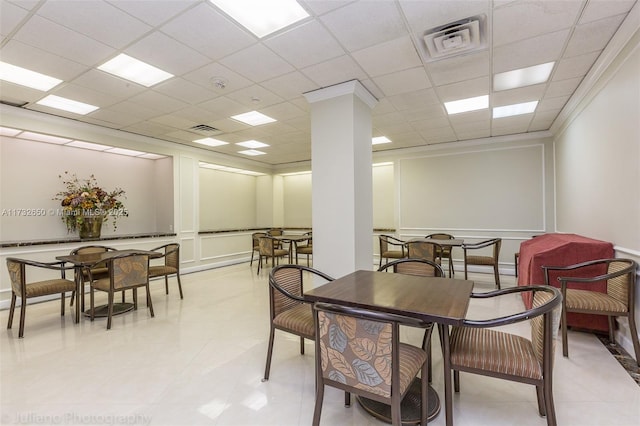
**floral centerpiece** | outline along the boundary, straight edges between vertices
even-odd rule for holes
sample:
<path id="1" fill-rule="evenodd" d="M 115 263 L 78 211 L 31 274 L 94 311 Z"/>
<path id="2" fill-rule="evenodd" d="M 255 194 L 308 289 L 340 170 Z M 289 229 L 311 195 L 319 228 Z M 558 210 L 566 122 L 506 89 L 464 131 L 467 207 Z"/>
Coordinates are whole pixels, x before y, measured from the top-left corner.
<path id="1" fill-rule="evenodd" d="M 54 199 L 60 201 L 63 208 L 62 219 L 66 224 L 68 232 L 75 232 L 78 228 L 82 239 L 84 231 L 89 232 L 88 237 L 99 237 L 102 223 L 107 221 L 109 217 L 113 217 L 113 228 L 117 229 L 116 221 L 119 215 L 127 216 L 128 214 L 121 199 L 126 198 L 125 191 L 120 188 L 116 188 L 112 191 L 107 191 L 98 185 L 96 178 L 93 174 L 87 179 L 79 179 L 76 174 L 70 174 L 66 170 L 64 176 L 59 175 L 66 189 L 57 193 Z M 86 229 L 89 225 L 94 227 L 93 233 Z"/>

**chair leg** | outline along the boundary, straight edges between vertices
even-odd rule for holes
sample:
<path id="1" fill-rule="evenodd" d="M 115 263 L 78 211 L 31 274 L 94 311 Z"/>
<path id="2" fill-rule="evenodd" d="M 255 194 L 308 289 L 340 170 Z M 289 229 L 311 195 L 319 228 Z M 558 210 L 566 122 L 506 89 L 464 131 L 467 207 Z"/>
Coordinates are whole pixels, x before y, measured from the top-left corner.
<path id="1" fill-rule="evenodd" d="M 344 399 L 344 403 L 345 407 L 350 407 L 351 405 L 351 393 L 346 391 L 345 392 Z"/>
<path id="2" fill-rule="evenodd" d="M 22 338 L 24 335 L 25 322 L 26 314 L 26 307 L 27 303 L 26 302 L 26 298 L 21 298 L 20 320 L 19 329 L 19 338 Z"/>
<path id="3" fill-rule="evenodd" d="M 304 337 L 300 337 L 300 351 L 301 355 L 304 355 Z"/>
<path id="4" fill-rule="evenodd" d="M 146 285 L 147 301 L 147 305 L 149 309 L 151 318 L 152 317 L 154 317 L 154 312 L 151 298 L 150 291 L 150 287 L 148 281 L 147 281 Z"/>
<path id="5" fill-rule="evenodd" d="M 167 295 L 169 294 L 168 285 L 168 275 L 165 275 L 165 294 Z"/>
<path id="6" fill-rule="evenodd" d="M 544 394 L 543 386 L 541 385 L 536 385 L 536 393 L 539 412 L 539 415 L 543 417 L 546 415 L 545 407 Z"/>
<path id="7" fill-rule="evenodd" d="M 320 383 L 317 387 L 316 392 L 316 399 L 315 403 L 313 419 L 312 424 L 314 426 L 319 426 L 320 420 L 323 401 L 324 391 L 324 384 Z"/>
<path id="8" fill-rule="evenodd" d="M 468 278 L 468 266 L 465 258 L 464 263 L 464 270 L 465 278 L 463 279 L 467 280 Z"/>
<path id="9" fill-rule="evenodd" d="M 635 319 L 635 315 L 632 313 L 627 316 L 631 337 L 633 344 L 636 357 L 636 363 L 640 368 L 640 343 L 638 337 L 638 332 L 636 326 Z"/>
<path id="10" fill-rule="evenodd" d="M 181 282 L 179 274 L 179 272 L 176 276 L 178 284 L 180 296 L 181 299 L 183 299 L 183 292 L 181 284 Z"/>
<path id="11" fill-rule="evenodd" d="M 260 269 L 262 264 L 262 260 L 263 256 L 261 255 L 259 255 L 259 258 L 257 271 L 257 275 L 259 275 Z"/>
<path id="12" fill-rule="evenodd" d="M 563 357 L 568 357 L 568 350 L 567 327 L 567 316 L 566 309 L 563 305 L 563 308 L 561 314 L 561 325 L 560 323 L 562 337 L 563 353 Z"/>
<path id="13" fill-rule="evenodd" d="M 496 285 L 498 289 L 501 289 L 499 271 L 499 265 L 496 263 L 494 266 L 494 274 Z"/>
<path id="14" fill-rule="evenodd" d="M 251 256 L 250 266 L 252 266 L 252 264 L 254 257 L 255 249 L 252 249 Z"/>
<path id="15" fill-rule="evenodd" d="M 12 328 L 13 318 L 15 310 L 16 301 L 17 297 L 16 297 L 15 293 L 12 292 L 11 302 L 10 307 L 8 320 L 7 329 L 11 329 Z"/>
<path id="16" fill-rule="evenodd" d="M 90 320 L 93 321 L 94 321 L 95 316 L 94 295 L 94 290 L 92 287 L 90 290 Z"/>
<path id="17" fill-rule="evenodd" d="M 268 345 L 267 356 L 267 357 L 264 376 L 262 380 L 263 382 L 268 380 L 269 378 L 272 355 L 274 341 L 275 329 L 271 327 Z"/>
<path id="18" fill-rule="evenodd" d="M 456 392 L 460 392 L 460 373 L 458 370 L 454 370 L 453 372 L 454 384 L 454 391 Z"/>
<path id="19" fill-rule="evenodd" d="M 61 316 L 64 316 L 65 312 L 65 294 L 63 291 L 61 294 Z"/>
<path id="20" fill-rule="evenodd" d="M 111 327 L 113 310 L 114 296 L 113 292 L 110 291 L 108 294 L 108 312 L 107 329 L 108 331 Z M 134 301 L 135 299 L 135 294 L 134 292 Z"/>
<path id="21" fill-rule="evenodd" d="M 552 377 L 545 377 L 543 386 L 544 390 L 544 399 L 546 419 L 547 421 L 547 426 L 557 426 L 557 423 L 555 411 L 552 388 Z"/>
<path id="22" fill-rule="evenodd" d="M 430 373 L 425 370 L 429 370 L 431 366 L 431 356 L 428 352 L 428 364 L 423 365 L 421 375 L 421 423 L 420 421 L 421 426 L 426 426 L 428 422 L 428 380 L 425 380 L 425 374 L 430 377 Z"/>

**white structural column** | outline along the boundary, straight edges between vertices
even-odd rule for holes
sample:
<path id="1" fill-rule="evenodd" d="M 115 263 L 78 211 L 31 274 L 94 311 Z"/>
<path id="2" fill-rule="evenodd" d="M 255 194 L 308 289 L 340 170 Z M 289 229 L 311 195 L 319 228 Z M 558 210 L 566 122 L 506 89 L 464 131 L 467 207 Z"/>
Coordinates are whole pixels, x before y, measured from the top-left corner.
<path id="1" fill-rule="evenodd" d="M 372 230 L 372 125 L 371 112 L 377 101 L 360 82 L 354 80 L 306 93 L 305 96 L 311 107 L 312 167 L 312 214 L 313 236 L 313 263 L 315 268 L 337 278 L 359 269 L 371 270 L 373 263 Z"/>

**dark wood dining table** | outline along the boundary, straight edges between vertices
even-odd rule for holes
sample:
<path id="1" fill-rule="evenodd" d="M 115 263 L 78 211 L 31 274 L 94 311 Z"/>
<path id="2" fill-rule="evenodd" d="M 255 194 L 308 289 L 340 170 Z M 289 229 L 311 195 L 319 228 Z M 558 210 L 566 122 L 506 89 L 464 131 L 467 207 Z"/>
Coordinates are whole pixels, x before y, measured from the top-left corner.
<path id="1" fill-rule="evenodd" d="M 78 254 L 57 256 L 56 259 L 60 261 L 68 262 L 74 265 L 76 290 L 76 301 L 75 322 L 79 323 L 84 301 L 84 292 L 83 269 L 90 267 L 96 264 L 114 257 L 125 254 L 143 254 L 147 255 L 151 258 L 157 258 L 162 257 L 162 253 L 151 251 L 135 249 L 127 249 L 123 250 L 113 250 L 105 252 Z M 122 313 L 134 306 L 131 304 L 122 304 L 113 313 Z M 96 316 L 105 316 L 101 314 Z"/>
<path id="2" fill-rule="evenodd" d="M 438 325 L 442 341 L 445 372 L 448 371 L 446 364 L 449 360 L 449 325 L 461 325 L 466 315 L 474 281 L 447 278 L 415 276 L 404 274 L 360 270 L 305 292 L 303 297 L 312 302 L 332 303 L 395 314 L 422 320 L 426 323 L 431 322 Z M 420 397 L 410 397 L 404 397 L 402 408 L 403 423 L 419 423 Z M 451 376 L 444 373 L 446 426 L 452 425 Z M 435 398 L 429 395 L 429 418 L 435 417 L 441 408 L 436 394 Z M 419 407 L 404 407 L 417 402 Z M 432 407 L 432 400 L 438 406 Z M 377 416 L 387 419 L 384 414 Z M 363 405 L 363 398 L 358 400 Z M 431 393 L 436 391 L 429 387 Z M 369 411 L 371 407 L 363 407 Z"/>

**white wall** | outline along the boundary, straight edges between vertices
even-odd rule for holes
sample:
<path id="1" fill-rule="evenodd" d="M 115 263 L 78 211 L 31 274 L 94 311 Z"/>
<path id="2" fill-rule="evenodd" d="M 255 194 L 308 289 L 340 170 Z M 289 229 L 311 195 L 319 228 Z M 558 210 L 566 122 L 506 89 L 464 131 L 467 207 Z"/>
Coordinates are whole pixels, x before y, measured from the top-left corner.
<path id="1" fill-rule="evenodd" d="M 199 230 L 251 229 L 256 227 L 257 219 L 257 208 L 256 177 L 236 173 L 200 168 L 199 173 Z"/>
<path id="2" fill-rule="evenodd" d="M 617 257 L 625 257 L 640 261 L 640 33 L 636 33 L 617 59 L 616 63 L 604 74 L 599 84 L 571 119 L 569 125 L 555 138 L 556 168 L 557 226 L 559 232 L 569 232 L 613 242 Z M 634 354 L 627 321 L 622 318 L 616 338 L 630 354 Z M 636 323 L 640 323 L 640 291 L 636 291 Z"/>

